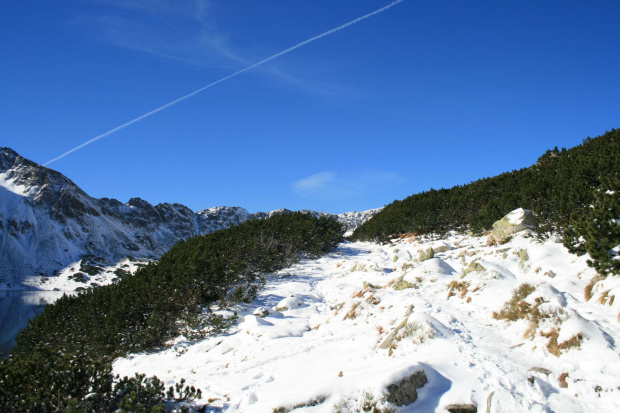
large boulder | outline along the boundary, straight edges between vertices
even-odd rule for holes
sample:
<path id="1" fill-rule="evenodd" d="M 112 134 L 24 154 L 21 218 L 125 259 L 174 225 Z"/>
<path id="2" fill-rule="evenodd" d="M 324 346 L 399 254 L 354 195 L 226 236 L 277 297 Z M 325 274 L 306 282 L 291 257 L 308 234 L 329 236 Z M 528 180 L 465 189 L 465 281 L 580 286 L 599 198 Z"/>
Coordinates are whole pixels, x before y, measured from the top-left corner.
<path id="1" fill-rule="evenodd" d="M 386 396 L 386 400 L 398 406 L 404 406 L 413 403 L 417 398 L 417 389 L 422 388 L 427 382 L 427 378 L 423 369 L 416 371 L 410 376 L 404 379 L 398 383 L 392 384 L 387 387 L 388 393 Z"/>
<path id="2" fill-rule="evenodd" d="M 497 221 L 493 224 L 493 229 L 488 238 L 489 244 L 497 243 L 502 244 L 506 242 L 516 233 L 526 230 L 535 230 L 537 226 L 536 219 L 531 211 L 519 208 L 504 216 L 501 220 Z"/>

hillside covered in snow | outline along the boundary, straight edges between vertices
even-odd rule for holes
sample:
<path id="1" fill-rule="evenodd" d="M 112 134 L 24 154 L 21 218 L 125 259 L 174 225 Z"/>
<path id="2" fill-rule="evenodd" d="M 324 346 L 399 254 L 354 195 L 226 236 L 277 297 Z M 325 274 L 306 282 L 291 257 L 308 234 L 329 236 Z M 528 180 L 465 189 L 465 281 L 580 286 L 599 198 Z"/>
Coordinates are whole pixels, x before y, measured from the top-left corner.
<path id="1" fill-rule="evenodd" d="M 579 257 L 568 252 L 556 239 L 539 237 L 529 224 L 497 241 L 494 237 L 450 234 L 443 237 L 405 236 L 384 244 L 364 242 L 344 243 L 334 252 L 317 260 L 306 260 L 269 276 L 266 286 L 253 302 L 219 312 L 229 314 L 236 310 L 240 319 L 230 332 L 195 341 L 180 336 L 171 342 L 169 349 L 151 354 L 134 354 L 114 361 L 114 371 L 122 375 L 156 375 L 168 385 L 182 378 L 204 392 L 194 406 L 207 406 L 207 411 L 240 412 L 385 412 L 397 410 L 403 412 L 615 412 L 620 409 L 619 302 L 620 280 L 612 276 L 592 287 L 590 283 L 598 274 L 586 264 L 587 256 Z M 421 371 L 426 380 L 416 381 L 417 393 L 405 400 L 394 397 L 394 388 Z M 511 225 L 522 223 L 527 213 L 521 209 L 506 218 Z M 591 300 L 585 300 L 589 284 Z"/>
<path id="2" fill-rule="evenodd" d="M 35 276 L 24 284 L 43 288 L 84 289 L 75 295 L 60 298 L 19 333 L 10 357 L 0 363 L 0 408 L 9 411 L 120 411 L 289 412 L 459 412 L 615 412 L 620 410 L 620 300 L 620 206 L 619 131 L 614 130 L 575 148 L 549 151 L 531 167 L 448 189 L 430 190 L 390 204 L 385 209 L 331 216 L 314 212 L 294 213 L 285 210 L 253 214 L 239 208 L 216 208 L 195 214 L 175 204 L 151 205 L 141 200 L 119 201 L 91 199 L 61 174 L 30 163 L 7 149 L 1 159 L 3 269 L 18 265 L 21 256 L 28 272 L 51 257 L 61 257 L 54 277 Z M 358 228 L 344 243 L 341 221 Z M 164 253 L 164 245 L 176 237 L 177 241 Z"/>
<path id="3" fill-rule="evenodd" d="M 70 290 L 109 283 L 118 274 L 130 272 L 135 261 L 156 259 L 181 240 L 223 229 L 254 219 L 265 219 L 275 214 L 292 212 L 285 209 L 268 212 L 250 213 L 242 207 L 213 207 L 195 213 L 184 205 L 164 203 L 153 206 L 148 202 L 139 198 L 132 198 L 126 203 L 107 198 L 97 199 L 91 197 L 64 175 L 25 159 L 9 148 L 0 148 L 0 289 L 13 289 Z M 381 209 L 359 212 L 350 212 L 334 216 L 350 232 L 369 219 Z M 318 216 L 333 216 L 323 212 L 305 211 Z"/>

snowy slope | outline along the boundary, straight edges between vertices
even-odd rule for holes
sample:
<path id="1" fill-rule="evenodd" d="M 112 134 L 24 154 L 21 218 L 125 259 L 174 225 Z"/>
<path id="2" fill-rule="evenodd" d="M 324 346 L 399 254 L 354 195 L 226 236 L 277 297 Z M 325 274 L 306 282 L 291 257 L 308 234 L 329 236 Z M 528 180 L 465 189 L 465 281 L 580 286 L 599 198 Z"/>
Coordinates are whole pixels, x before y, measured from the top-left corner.
<path id="1" fill-rule="evenodd" d="M 47 290 L 84 287 L 94 282 L 104 284 L 111 281 L 103 269 L 115 265 L 114 271 L 128 256 L 134 260 L 155 259 L 180 240 L 237 225 L 247 220 L 265 218 L 275 213 L 286 213 L 291 211 L 283 210 L 252 214 L 240 207 L 217 207 L 195 212 L 180 204 L 159 204 L 154 206 L 139 198 L 132 198 L 126 203 L 106 198 L 96 199 L 89 196 L 64 175 L 23 158 L 9 148 L 0 148 L 0 290 L 30 288 Z M 345 213 L 336 217 L 351 231 L 380 210 Z"/>
<path id="2" fill-rule="evenodd" d="M 298 412 L 362 411 L 364 400 L 381 400 L 388 386 L 416 370 L 424 369 L 429 382 L 418 390 L 418 401 L 398 409 L 402 412 L 444 412 L 451 404 L 475 404 L 478 412 L 620 412 L 620 326 L 618 319 L 620 300 L 612 300 L 620 291 L 618 278 L 609 278 L 595 287 L 591 301 L 584 301 L 584 289 L 596 273 L 586 265 L 586 257 L 573 256 L 555 240 L 539 240 L 526 230 L 504 245 L 487 246 L 487 238 L 453 235 L 440 240 L 405 238 L 386 245 L 367 243 L 343 243 L 335 253 L 315 261 L 305 261 L 269 277 L 269 283 L 253 303 L 238 308 L 239 322 L 230 333 L 191 343 L 180 336 L 169 349 L 153 354 L 138 354 L 115 361 L 114 371 L 124 376 L 139 372 L 157 376 L 169 385 L 181 378 L 202 390 L 210 411 L 239 412 L 271 412 L 280 407 Z M 493 318 L 522 283 L 529 283 L 536 289 L 524 300 L 538 307 L 545 315 L 527 339 L 523 336 L 532 328 L 528 320 L 508 321 Z M 550 352 L 548 333 L 556 328 L 558 344 L 581 333 L 580 346 L 561 350 L 558 357 Z M 432 246 L 436 257 L 422 261 L 416 260 Z"/>

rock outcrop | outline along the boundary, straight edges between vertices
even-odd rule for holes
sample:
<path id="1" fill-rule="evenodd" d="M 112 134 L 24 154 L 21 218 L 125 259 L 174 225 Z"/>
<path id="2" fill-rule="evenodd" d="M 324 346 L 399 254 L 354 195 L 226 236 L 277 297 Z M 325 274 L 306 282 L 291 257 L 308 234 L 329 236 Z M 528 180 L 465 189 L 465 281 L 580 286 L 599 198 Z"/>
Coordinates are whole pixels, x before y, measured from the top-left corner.
<path id="1" fill-rule="evenodd" d="M 413 403 L 417 398 L 417 389 L 423 387 L 427 382 L 427 378 L 424 370 L 418 370 L 410 376 L 395 384 L 389 385 L 387 389 L 388 393 L 386 396 L 386 400 L 398 406 L 404 406 Z"/>
<path id="2" fill-rule="evenodd" d="M 495 243 L 501 244 L 507 242 L 515 233 L 526 230 L 535 230 L 537 226 L 536 219 L 531 211 L 519 208 L 504 216 L 501 220 L 497 221 L 493 224 L 493 229 L 487 240 L 490 244 Z"/>

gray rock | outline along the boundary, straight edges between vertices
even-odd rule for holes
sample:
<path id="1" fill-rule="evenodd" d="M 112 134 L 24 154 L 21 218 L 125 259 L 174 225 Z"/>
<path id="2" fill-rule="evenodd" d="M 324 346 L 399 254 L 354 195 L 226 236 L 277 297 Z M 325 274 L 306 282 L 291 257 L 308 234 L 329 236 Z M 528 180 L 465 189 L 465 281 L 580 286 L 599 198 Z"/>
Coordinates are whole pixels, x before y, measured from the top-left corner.
<path id="1" fill-rule="evenodd" d="M 463 272 L 463 276 L 464 276 L 471 272 L 481 272 L 486 271 L 486 268 L 481 264 L 477 261 L 472 261 Z"/>
<path id="2" fill-rule="evenodd" d="M 270 312 L 269 308 L 265 307 L 259 307 L 254 310 L 253 315 L 263 318 L 269 315 L 270 313 Z"/>
<path id="3" fill-rule="evenodd" d="M 473 404 L 453 404 L 446 406 L 446 410 L 450 412 L 451 413 L 477 413 L 477 406 Z"/>
<path id="4" fill-rule="evenodd" d="M 528 370 L 548 375 L 549 375 L 553 372 L 548 369 L 540 367 L 538 367 L 534 366 L 536 367 L 532 367 Z"/>
<path id="5" fill-rule="evenodd" d="M 511 212 L 501 219 L 493 224 L 493 229 L 488 238 L 489 244 L 497 243 L 501 244 L 507 242 L 515 233 L 529 229 L 530 230 L 535 230 L 537 226 L 536 219 L 531 211 L 520 208 Z"/>
<path id="6" fill-rule="evenodd" d="M 434 258 L 435 252 L 433 248 L 429 247 L 429 248 L 420 251 L 418 257 L 417 261 L 425 261 Z"/>
<path id="7" fill-rule="evenodd" d="M 418 370 L 408 377 L 396 384 L 392 384 L 387 387 L 388 393 L 386 396 L 386 400 L 398 406 L 404 406 L 413 403 L 417 398 L 417 389 L 421 388 L 428 382 L 424 370 Z"/>

